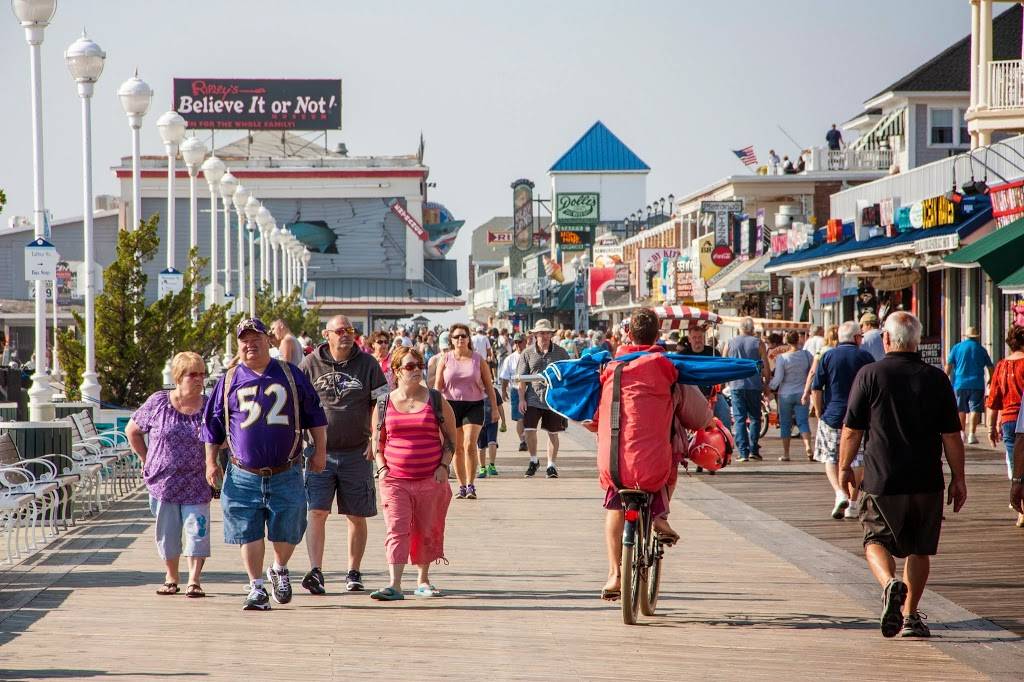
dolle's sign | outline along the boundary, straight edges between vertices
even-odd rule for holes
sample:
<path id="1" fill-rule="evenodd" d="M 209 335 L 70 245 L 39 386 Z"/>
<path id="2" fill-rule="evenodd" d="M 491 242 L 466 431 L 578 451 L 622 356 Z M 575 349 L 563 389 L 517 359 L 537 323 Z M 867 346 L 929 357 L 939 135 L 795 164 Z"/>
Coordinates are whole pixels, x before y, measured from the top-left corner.
<path id="1" fill-rule="evenodd" d="M 279 130 L 324 130 L 341 128 L 341 79 L 221 79 L 175 78 L 173 82 L 174 108 L 187 122 L 189 128 L 220 129 Z"/>
<path id="2" fill-rule="evenodd" d="M 599 194 L 591 192 L 581 192 L 577 193 L 560 193 L 556 195 L 556 215 L 555 219 L 557 223 L 593 224 L 599 222 Z"/>

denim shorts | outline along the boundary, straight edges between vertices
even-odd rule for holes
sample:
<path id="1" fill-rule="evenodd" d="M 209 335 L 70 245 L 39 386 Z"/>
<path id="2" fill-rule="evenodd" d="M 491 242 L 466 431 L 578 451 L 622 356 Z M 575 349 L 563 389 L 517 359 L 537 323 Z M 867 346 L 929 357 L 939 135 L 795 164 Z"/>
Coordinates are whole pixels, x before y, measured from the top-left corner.
<path id="1" fill-rule="evenodd" d="M 373 479 L 373 464 L 365 458 L 365 447 L 351 450 L 327 452 L 326 470 L 318 473 L 307 470 L 305 474 L 305 492 L 309 510 L 331 511 L 332 501 L 337 500 L 337 510 L 339 514 L 362 517 L 372 517 L 377 515 L 376 494 Z"/>
<path id="2" fill-rule="evenodd" d="M 477 445 L 478 449 L 483 450 L 487 448 L 490 443 L 497 443 L 499 426 L 498 422 L 490 422 L 483 426 L 479 434 L 477 441 Z"/>
<path id="3" fill-rule="evenodd" d="M 510 400 L 511 404 L 510 413 L 510 417 L 512 421 L 519 421 L 523 419 L 523 415 L 519 408 L 519 394 L 518 389 L 513 388 L 510 392 Z"/>
<path id="4" fill-rule="evenodd" d="M 295 545 L 301 541 L 305 531 L 307 507 L 301 466 L 296 465 L 288 470 L 272 476 L 264 477 L 243 470 L 235 466 L 229 466 L 222 488 L 221 505 L 223 511 L 225 544 L 245 544 L 266 538 L 273 542 L 282 542 Z"/>
<path id="5" fill-rule="evenodd" d="M 959 389 L 955 391 L 958 409 L 959 413 L 984 413 L 984 389 Z"/>

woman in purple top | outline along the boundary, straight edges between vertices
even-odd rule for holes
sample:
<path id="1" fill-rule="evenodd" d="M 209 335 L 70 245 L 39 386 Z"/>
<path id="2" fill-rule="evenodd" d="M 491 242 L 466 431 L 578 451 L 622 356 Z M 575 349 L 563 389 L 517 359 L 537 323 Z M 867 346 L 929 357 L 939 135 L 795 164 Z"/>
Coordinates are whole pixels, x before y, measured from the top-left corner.
<path id="1" fill-rule="evenodd" d="M 199 578 L 206 558 L 210 556 L 209 518 L 211 489 L 205 478 L 205 452 L 200 433 L 203 410 L 206 400 L 203 389 L 206 372 L 202 358 L 194 352 L 177 353 L 172 362 L 172 373 L 176 388 L 170 391 L 161 390 L 151 395 L 133 415 L 126 429 L 126 435 L 133 450 L 142 459 L 144 477 L 150 496 L 151 511 L 156 519 L 155 538 L 158 551 L 166 566 L 166 580 L 156 594 L 171 595 L 179 592 L 179 561 L 182 554 L 189 558 L 189 580 L 184 594 L 188 597 L 204 597 Z"/>

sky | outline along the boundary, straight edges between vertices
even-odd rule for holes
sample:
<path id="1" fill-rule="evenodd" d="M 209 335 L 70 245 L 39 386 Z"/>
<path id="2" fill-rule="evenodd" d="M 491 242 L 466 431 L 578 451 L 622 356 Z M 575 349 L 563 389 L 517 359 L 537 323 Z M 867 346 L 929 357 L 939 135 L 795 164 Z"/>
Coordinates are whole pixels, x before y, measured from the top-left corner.
<path id="1" fill-rule="evenodd" d="M 108 54 L 93 100 L 94 193 L 117 193 L 111 166 L 130 152 L 130 133 L 115 90 L 137 68 L 156 93 L 142 131 L 143 154 L 163 154 L 155 121 L 170 106 L 173 77 L 342 78 L 343 86 L 342 130 L 329 133 L 329 146 L 345 141 L 351 155 L 413 154 L 423 131 L 433 199 L 467 222 L 451 254 L 465 261 L 473 229 L 493 216 L 511 214 L 511 181 L 524 176 L 547 188 L 546 169 L 599 119 L 653 168 L 648 180 L 649 199 L 688 193 L 744 169 L 730 150 L 752 145 L 763 163 L 770 147 L 790 155 L 798 150 L 779 129 L 779 125 L 803 147 L 823 144 L 826 129 L 861 112 L 864 101 L 971 31 L 969 0 L 785 0 L 677 1 L 523 0 L 513 4 L 492 1 L 422 0 L 305 0 L 300 3 L 260 0 L 152 0 L 126 3 L 113 0 L 61 0 L 43 43 L 45 202 L 56 218 L 83 214 L 80 103 L 62 53 L 85 30 Z M 5 85 L 0 115 L 3 138 L 0 185 L 9 196 L 0 231 L 11 215 L 32 215 L 32 175 L 29 55 L 22 31 L 10 10 L 0 7 L 0 78 Z M 217 135 L 218 146 L 234 138 L 227 130 Z"/>

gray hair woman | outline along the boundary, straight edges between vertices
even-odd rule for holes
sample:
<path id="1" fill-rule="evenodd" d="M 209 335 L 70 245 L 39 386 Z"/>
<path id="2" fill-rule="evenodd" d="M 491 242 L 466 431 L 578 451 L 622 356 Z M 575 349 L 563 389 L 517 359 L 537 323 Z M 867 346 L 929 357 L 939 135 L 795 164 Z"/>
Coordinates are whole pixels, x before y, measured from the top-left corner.
<path id="1" fill-rule="evenodd" d="M 200 432 L 202 415 L 206 400 L 203 389 L 206 372 L 202 358 L 194 352 L 181 352 L 172 359 L 172 373 L 176 388 L 170 391 L 157 391 L 134 413 L 126 429 L 126 435 L 133 450 L 143 461 L 143 473 L 150 497 L 150 508 L 156 520 L 155 537 L 157 548 L 166 568 L 165 582 L 156 592 L 160 595 L 178 594 L 180 556 L 184 554 L 189 560 L 189 578 L 185 593 L 187 597 L 205 597 L 200 581 L 205 558 L 210 557 L 209 512 L 212 493 L 205 476 L 205 454 Z"/>

